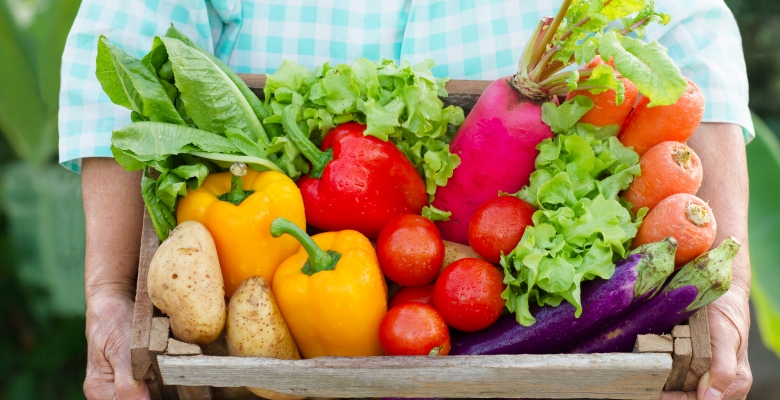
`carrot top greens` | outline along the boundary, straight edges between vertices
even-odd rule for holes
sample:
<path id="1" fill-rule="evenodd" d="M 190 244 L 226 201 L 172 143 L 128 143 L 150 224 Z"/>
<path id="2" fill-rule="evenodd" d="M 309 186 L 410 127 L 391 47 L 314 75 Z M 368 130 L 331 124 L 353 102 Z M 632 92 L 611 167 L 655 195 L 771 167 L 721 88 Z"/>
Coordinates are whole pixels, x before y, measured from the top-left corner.
<path id="1" fill-rule="evenodd" d="M 651 99 L 650 106 L 674 104 L 686 88 L 686 83 L 679 69 L 667 54 L 667 50 L 656 42 L 647 43 L 627 35 L 633 34 L 642 39 L 647 25 L 654 22 L 664 25 L 670 21 L 669 15 L 656 11 L 653 0 L 565 0 L 555 18 L 544 18 L 539 23 L 521 58 L 513 84 L 524 94 L 532 99 L 545 100 L 552 96 L 580 90 L 588 90 L 595 95 L 608 90 L 615 90 L 618 104 L 622 103 L 624 96 L 624 86 L 620 76 L 627 78 L 638 87 L 639 92 Z M 614 59 L 614 68 L 607 64 L 572 72 L 563 70 L 573 64 L 583 64 L 593 59 L 598 54 L 605 60 Z"/>

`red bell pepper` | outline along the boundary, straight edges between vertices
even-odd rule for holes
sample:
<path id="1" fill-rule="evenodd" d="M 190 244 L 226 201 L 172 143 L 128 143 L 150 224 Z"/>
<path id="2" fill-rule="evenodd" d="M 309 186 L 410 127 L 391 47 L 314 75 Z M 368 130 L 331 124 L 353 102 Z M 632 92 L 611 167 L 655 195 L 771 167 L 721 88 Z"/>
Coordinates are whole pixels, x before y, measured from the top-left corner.
<path id="1" fill-rule="evenodd" d="M 307 223 L 317 228 L 328 231 L 355 230 L 375 239 L 384 226 L 395 217 L 406 214 L 419 214 L 428 201 L 425 184 L 412 162 L 391 142 L 386 142 L 371 136 L 364 136 L 365 125 L 354 122 L 345 123 L 336 127 L 325 136 L 320 151 L 306 136 L 296 123 L 301 109 L 296 105 L 290 105 L 284 110 L 283 123 L 288 136 L 312 165 L 312 171 L 298 181 L 304 203 Z"/>

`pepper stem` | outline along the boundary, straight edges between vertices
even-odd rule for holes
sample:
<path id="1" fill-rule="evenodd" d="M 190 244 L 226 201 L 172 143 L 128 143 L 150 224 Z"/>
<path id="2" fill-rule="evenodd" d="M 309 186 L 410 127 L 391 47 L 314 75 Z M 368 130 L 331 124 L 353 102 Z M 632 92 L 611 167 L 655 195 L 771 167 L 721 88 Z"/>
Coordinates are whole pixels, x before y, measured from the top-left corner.
<path id="1" fill-rule="evenodd" d="M 311 178 L 320 178 L 325 167 L 333 158 L 332 149 L 322 151 L 317 148 L 300 129 L 297 124 L 297 118 L 300 111 L 300 107 L 291 103 L 283 110 L 282 124 L 290 139 L 301 152 L 312 164 L 312 170 L 309 175 Z"/>
<path id="2" fill-rule="evenodd" d="M 228 201 L 234 204 L 240 204 L 247 196 L 243 189 L 241 177 L 245 176 L 247 172 L 247 168 L 245 164 L 240 162 L 237 162 L 232 164 L 230 168 L 231 175 L 231 189 L 227 197 Z"/>
<path id="3" fill-rule="evenodd" d="M 294 223 L 282 217 L 278 217 L 271 223 L 270 228 L 271 235 L 276 238 L 280 237 L 284 234 L 288 234 L 296 239 L 308 253 L 309 258 L 301 271 L 310 276 L 318 272 L 335 269 L 336 265 L 341 257 L 340 253 L 333 251 L 325 251 L 321 249 L 307 233 Z"/>

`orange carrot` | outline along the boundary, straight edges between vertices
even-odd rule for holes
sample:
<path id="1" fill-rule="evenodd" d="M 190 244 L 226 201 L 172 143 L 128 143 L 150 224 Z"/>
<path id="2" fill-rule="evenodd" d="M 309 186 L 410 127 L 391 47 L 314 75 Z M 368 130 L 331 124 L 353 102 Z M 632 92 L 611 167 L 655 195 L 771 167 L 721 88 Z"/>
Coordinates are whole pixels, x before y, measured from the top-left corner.
<path id="1" fill-rule="evenodd" d="M 627 201 L 632 203 L 634 213 L 646 206 L 651 210 L 662 200 L 677 193 L 686 193 L 695 195 L 701 185 L 703 174 L 700 160 L 693 150 L 681 143 L 670 141 L 658 144 L 646 152 L 640 159 L 641 176 L 635 178 L 629 187 L 623 194 Z"/>
<path id="2" fill-rule="evenodd" d="M 659 241 L 670 236 L 674 237 L 679 243 L 675 258 L 676 269 L 678 269 L 710 248 L 714 240 L 717 228 L 715 219 L 710 208 L 704 201 L 693 195 L 681 193 L 668 197 L 660 202 L 653 210 L 648 213 L 638 231 L 637 235 L 632 243 L 632 249 L 645 244 Z"/>
<path id="3" fill-rule="evenodd" d="M 580 90 L 568 93 L 567 100 L 582 94 L 592 99 L 594 103 L 594 108 L 587 112 L 579 121 L 597 126 L 617 125 L 622 126 L 628 118 L 632 110 L 638 96 L 638 90 L 635 84 L 625 78 L 622 78 L 625 89 L 625 100 L 619 105 L 616 104 L 616 94 L 614 90 L 609 90 L 596 95 L 587 90 Z M 600 56 L 596 56 L 585 68 L 594 68 L 605 63 Z M 608 64 L 614 67 L 612 59 Z"/>
<path id="4" fill-rule="evenodd" d="M 703 117 L 705 108 L 705 100 L 701 91 L 693 82 L 686 78 L 688 85 L 680 99 L 673 105 L 648 108 L 649 98 L 645 97 L 641 98 L 637 106 L 631 114 L 623 127 L 619 136 L 620 141 L 626 146 L 633 146 L 636 152 L 641 156 L 656 144 L 666 141 L 676 141 L 682 143 L 686 142 L 692 135 L 699 125 Z"/>

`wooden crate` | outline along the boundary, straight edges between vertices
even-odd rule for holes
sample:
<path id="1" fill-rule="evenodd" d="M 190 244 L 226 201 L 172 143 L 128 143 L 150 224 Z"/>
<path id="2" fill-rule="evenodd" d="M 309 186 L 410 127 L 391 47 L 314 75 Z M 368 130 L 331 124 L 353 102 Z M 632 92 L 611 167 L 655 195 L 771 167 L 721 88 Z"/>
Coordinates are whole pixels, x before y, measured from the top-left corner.
<path id="1" fill-rule="evenodd" d="M 671 335 L 647 335 L 639 337 L 633 353 L 574 355 L 520 355 L 421 357 L 327 357 L 305 360 L 282 360 L 259 357 L 228 357 L 224 337 L 203 348 L 171 339 L 169 320 L 151 304 L 146 285 L 149 264 L 160 242 L 146 211 L 144 216 L 131 344 L 131 355 L 134 378 L 147 381 L 153 399 L 257 399 L 244 386 L 264 388 L 287 394 L 308 397 L 347 398 L 394 397 L 440 398 L 540 398 L 657 399 L 661 390 L 695 390 L 698 380 L 709 368 L 711 353 L 707 317 L 703 310 L 692 316 L 686 324 L 675 327 Z M 489 81 L 455 81 L 447 83 L 448 96 L 444 103 L 461 106 L 468 113 Z M 265 75 L 241 75 L 253 91 L 262 97 Z"/>

